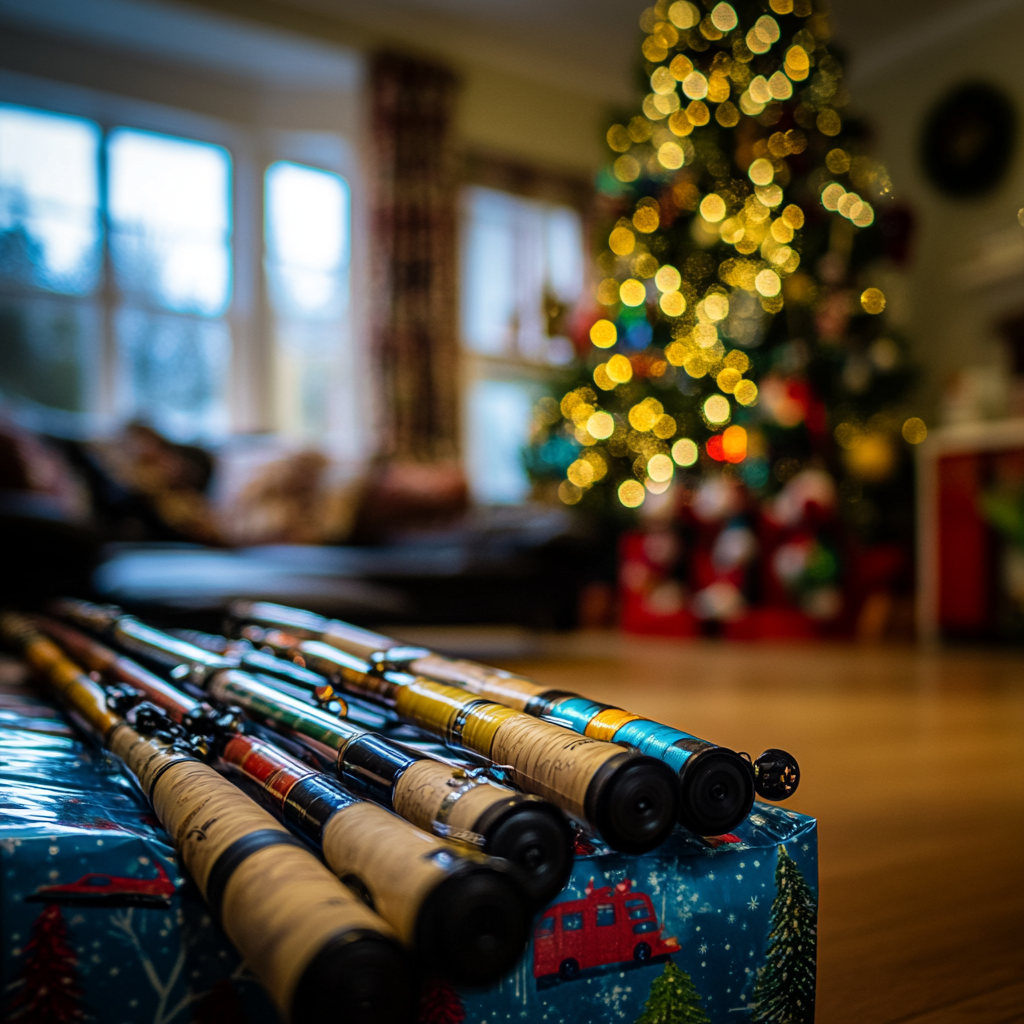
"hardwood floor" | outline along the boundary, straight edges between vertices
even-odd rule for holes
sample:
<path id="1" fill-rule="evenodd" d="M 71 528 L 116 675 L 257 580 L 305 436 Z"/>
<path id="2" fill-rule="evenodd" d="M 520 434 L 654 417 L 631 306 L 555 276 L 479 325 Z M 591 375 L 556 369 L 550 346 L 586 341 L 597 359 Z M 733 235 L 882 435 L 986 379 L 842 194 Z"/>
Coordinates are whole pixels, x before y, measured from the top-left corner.
<path id="1" fill-rule="evenodd" d="M 783 746 L 799 758 L 804 780 L 791 806 L 820 819 L 819 1024 L 990 1024 L 1024 1020 L 1024 655 L 1000 652 L 835 646 L 724 645 L 581 635 L 547 641 L 539 656 L 501 661 L 502 666 L 634 711 L 755 755 L 768 746 Z"/>

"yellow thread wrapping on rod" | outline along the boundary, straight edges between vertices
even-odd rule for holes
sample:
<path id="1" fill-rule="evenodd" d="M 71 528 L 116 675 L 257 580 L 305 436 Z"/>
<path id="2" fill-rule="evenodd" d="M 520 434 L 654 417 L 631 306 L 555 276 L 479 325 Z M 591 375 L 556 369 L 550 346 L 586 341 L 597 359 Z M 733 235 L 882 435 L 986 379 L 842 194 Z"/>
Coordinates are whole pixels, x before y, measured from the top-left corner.
<path id="1" fill-rule="evenodd" d="M 530 699 L 549 688 L 540 685 L 526 678 L 464 660 L 453 660 L 434 654 L 413 661 L 410 668 L 418 674 L 457 685 L 476 695 L 508 706 L 520 711 L 524 710 Z"/>
<path id="2" fill-rule="evenodd" d="M 58 646 L 38 632 L 20 615 L 4 615 L 2 628 L 11 636 L 19 636 L 25 658 L 34 669 L 43 674 L 78 716 L 102 738 L 121 720 L 107 708 L 105 692 L 64 655 Z"/>
<path id="3" fill-rule="evenodd" d="M 469 712 L 462 730 L 461 744 L 490 758 L 495 735 L 502 725 L 511 718 L 521 717 L 521 712 L 500 704 L 489 703 L 473 709 Z"/>
<path id="4" fill-rule="evenodd" d="M 591 738 L 611 741 L 619 729 L 626 724 L 638 720 L 642 717 L 617 708 L 606 708 L 593 717 L 587 724 L 585 734 Z"/>
<path id="5" fill-rule="evenodd" d="M 399 688 L 396 694 L 395 708 L 400 716 L 413 722 L 428 731 L 447 739 L 450 735 L 452 725 L 463 707 L 477 700 L 475 696 L 445 684 L 417 678 L 415 681 Z"/>

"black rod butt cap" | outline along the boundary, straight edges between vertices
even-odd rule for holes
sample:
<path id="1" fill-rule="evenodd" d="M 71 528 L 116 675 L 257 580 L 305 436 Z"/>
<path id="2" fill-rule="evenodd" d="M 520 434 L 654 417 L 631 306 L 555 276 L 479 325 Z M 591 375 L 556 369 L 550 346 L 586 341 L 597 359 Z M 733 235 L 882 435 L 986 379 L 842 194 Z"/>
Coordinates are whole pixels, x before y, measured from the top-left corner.
<path id="1" fill-rule="evenodd" d="M 416 952 L 428 970 L 443 976 L 455 984 L 482 987 L 494 982 L 514 966 L 528 942 L 531 907 L 516 878 L 516 871 L 502 860 L 487 862 L 467 861 L 432 891 L 421 906 L 415 929 Z"/>
<path id="2" fill-rule="evenodd" d="M 336 936 L 313 957 L 303 972 L 292 998 L 291 1024 L 304 1024 L 308 1021 L 329 1021 L 333 1024 L 410 1024 L 416 1016 L 416 985 L 408 954 L 395 941 L 375 932 L 359 930 Z"/>
<path id="3" fill-rule="evenodd" d="M 642 854 L 661 844 L 673 830 L 678 814 L 678 786 L 675 774 L 666 764 L 648 756 L 625 752 L 606 762 L 593 777 L 587 791 L 585 805 L 588 818 L 608 845 L 617 851 L 629 854 Z"/>
<path id="4" fill-rule="evenodd" d="M 744 821 L 752 809 L 755 795 L 753 773 L 748 762 L 728 748 L 714 747 L 689 758 L 679 775 L 682 796 L 680 822 L 694 833 L 704 836 L 715 836 L 727 833 Z"/>
<path id="5" fill-rule="evenodd" d="M 781 801 L 787 799 L 796 792 L 800 781 L 800 768 L 795 758 L 786 751 L 776 748 L 768 748 L 753 763 L 755 780 L 754 784 L 758 795 L 770 801 Z"/>
<path id="6" fill-rule="evenodd" d="M 532 798 L 510 799 L 506 805 L 496 805 L 493 820 L 490 809 L 478 823 L 476 829 L 485 837 L 484 851 L 489 855 L 506 859 L 518 869 L 521 887 L 535 910 L 544 906 L 562 890 L 569 878 L 573 862 L 573 832 L 561 811 L 551 803 Z"/>
<path id="7" fill-rule="evenodd" d="M 312 959 L 301 976 L 292 999 L 290 1024 L 320 1021 L 336 1024 L 409 1024 L 415 1018 L 416 990 L 410 959 L 398 943 L 375 932 L 364 930 L 353 930 L 334 937 Z"/>

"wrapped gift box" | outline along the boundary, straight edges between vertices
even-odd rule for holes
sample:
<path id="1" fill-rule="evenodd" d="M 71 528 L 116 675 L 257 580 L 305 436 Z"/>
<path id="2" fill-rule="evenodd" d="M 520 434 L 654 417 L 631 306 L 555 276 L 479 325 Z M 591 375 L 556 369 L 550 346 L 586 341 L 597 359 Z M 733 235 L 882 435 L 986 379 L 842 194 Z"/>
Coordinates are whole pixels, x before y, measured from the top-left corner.
<path id="1" fill-rule="evenodd" d="M 123 1022 L 253 1024 L 277 1021 L 275 1013 L 176 862 L 173 849 L 140 792 L 114 761 L 78 739 L 64 718 L 18 683 L 0 683 L 0 929 L 3 1019 Z M 817 872 L 816 821 L 773 806 L 759 805 L 734 834 L 704 840 L 679 829 L 664 845 L 642 857 L 620 855 L 581 835 L 573 875 L 563 893 L 537 918 L 532 939 L 517 968 L 489 990 L 457 992 L 439 979 L 427 985 L 420 1010 L 420 1024 L 496 1024 L 507 1021 L 597 1024 L 765 1020 L 801 1022 L 813 1020 Z"/>
<path id="2" fill-rule="evenodd" d="M 661 1022 L 813 1021 L 817 874 L 816 822 L 811 818 L 760 803 L 735 833 L 709 840 L 697 838 L 680 829 L 661 847 L 644 856 L 624 856 L 590 842 L 582 845 L 568 886 L 538 918 L 531 944 L 516 970 L 487 992 L 461 994 L 466 1023 L 493 1024 L 514 1020 L 601 1024 L 625 1021 Z M 459 1020 L 458 1013 L 423 1018 L 432 1024 Z"/>

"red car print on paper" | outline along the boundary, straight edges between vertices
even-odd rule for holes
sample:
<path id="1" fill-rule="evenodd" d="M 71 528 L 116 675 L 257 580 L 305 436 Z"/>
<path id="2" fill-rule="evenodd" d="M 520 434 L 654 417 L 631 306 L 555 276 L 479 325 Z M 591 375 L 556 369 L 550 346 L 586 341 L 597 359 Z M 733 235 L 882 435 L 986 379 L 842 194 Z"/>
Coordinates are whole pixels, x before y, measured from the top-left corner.
<path id="1" fill-rule="evenodd" d="M 40 887 L 32 894 L 25 897 L 25 901 L 55 903 L 96 904 L 111 906 L 169 906 L 176 888 L 159 861 L 156 865 L 157 877 L 149 879 L 122 877 L 101 873 L 89 873 L 70 883 Z"/>
<path id="2" fill-rule="evenodd" d="M 559 903 L 547 909 L 536 926 L 534 937 L 534 975 L 539 984 L 573 980 L 584 971 L 616 965 L 642 964 L 666 957 L 679 951 L 678 941 L 673 937 L 663 938 L 650 897 L 642 892 L 633 891 L 631 882 L 627 880 L 612 888 L 588 889 L 586 899 Z"/>

